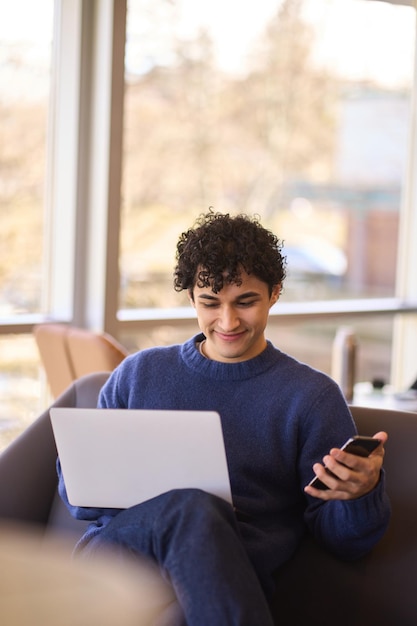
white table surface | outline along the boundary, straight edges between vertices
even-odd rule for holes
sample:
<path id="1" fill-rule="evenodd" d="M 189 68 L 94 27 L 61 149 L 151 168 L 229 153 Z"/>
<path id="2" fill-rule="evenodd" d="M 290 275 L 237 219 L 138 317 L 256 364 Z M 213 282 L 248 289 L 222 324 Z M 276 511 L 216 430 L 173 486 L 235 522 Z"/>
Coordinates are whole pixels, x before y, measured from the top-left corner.
<path id="1" fill-rule="evenodd" d="M 377 390 L 373 389 L 372 384 L 368 382 L 356 383 L 354 391 L 354 397 L 351 404 L 359 406 L 366 406 L 375 407 L 405 411 L 417 412 L 417 390 L 406 391 L 401 393 L 394 393 L 391 387 L 387 385 L 382 390 Z"/>

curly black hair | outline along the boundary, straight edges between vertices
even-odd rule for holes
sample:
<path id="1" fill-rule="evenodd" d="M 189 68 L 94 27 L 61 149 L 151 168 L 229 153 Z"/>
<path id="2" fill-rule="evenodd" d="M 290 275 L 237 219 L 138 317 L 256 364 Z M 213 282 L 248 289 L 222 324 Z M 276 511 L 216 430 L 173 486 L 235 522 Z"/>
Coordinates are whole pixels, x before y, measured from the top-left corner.
<path id="1" fill-rule="evenodd" d="M 192 290 L 196 284 L 199 287 L 211 287 L 214 293 L 220 292 L 225 283 L 240 285 L 242 268 L 247 274 L 252 274 L 267 284 L 271 293 L 276 284 L 282 286 L 286 273 L 286 259 L 281 253 L 283 244 L 273 233 L 262 226 L 257 217 L 252 217 L 242 214 L 235 216 L 210 211 L 198 218 L 193 228 L 182 233 L 177 244 L 176 260 L 177 264 L 174 270 L 174 287 L 176 291 Z"/>

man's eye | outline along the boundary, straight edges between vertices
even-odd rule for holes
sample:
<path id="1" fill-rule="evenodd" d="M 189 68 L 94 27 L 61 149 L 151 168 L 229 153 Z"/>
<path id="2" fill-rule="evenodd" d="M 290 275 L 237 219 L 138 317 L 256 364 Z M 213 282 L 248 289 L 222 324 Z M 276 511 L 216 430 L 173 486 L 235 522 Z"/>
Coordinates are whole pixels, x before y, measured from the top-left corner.
<path id="1" fill-rule="evenodd" d="M 249 307 L 254 304 L 255 304 L 255 301 L 253 300 L 249 301 L 243 301 L 239 302 L 239 306 L 244 307 L 242 308 Z"/>

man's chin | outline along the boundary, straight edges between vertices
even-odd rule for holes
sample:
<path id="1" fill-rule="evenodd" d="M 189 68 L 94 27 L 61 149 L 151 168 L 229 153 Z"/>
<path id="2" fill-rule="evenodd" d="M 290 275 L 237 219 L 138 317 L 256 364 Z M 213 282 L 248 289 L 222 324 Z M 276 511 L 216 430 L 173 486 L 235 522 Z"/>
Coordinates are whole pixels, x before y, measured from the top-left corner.
<path id="1" fill-rule="evenodd" d="M 236 362 L 246 360 L 251 358 L 245 346 L 239 345 L 232 345 L 228 344 L 224 345 L 223 343 L 220 345 L 216 345 L 214 348 L 212 353 L 218 356 L 213 357 L 217 360 L 227 362 Z"/>

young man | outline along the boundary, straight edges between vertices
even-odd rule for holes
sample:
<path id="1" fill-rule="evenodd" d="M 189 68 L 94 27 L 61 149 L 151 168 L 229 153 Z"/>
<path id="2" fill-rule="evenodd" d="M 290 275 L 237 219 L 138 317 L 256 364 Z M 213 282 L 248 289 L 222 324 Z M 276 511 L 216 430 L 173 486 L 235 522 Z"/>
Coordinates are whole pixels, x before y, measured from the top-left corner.
<path id="1" fill-rule="evenodd" d="M 337 449 L 356 430 L 340 389 L 329 377 L 287 356 L 267 341 L 264 334 L 271 306 L 278 300 L 285 276 L 285 264 L 280 241 L 253 218 L 210 213 L 200 218 L 194 228 L 182 234 L 178 243 L 175 290 L 188 290 L 191 305 L 195 308 L 201 333 L 181 345 L 144 350 L 127 358 L 112 374 L 100 394 L 99 407 L 217 410 L 221 417 L 233 496 L 234 508 L 215 496 L 193 489 L 171 491 L 124 511 L 70 508 L 74 516 L 92 521 L 77 550 L 89 555 L 108 545 L 153 558 L 172 583 L 188 626 L 272 626 L 267 600 L 273 589 L 273 572 L 291 556 L 307 528 L 326 547 L 342 558 L 354 559 L 368 552 L 382 536 L 389 520 L 389 506 L 384 489 L 382 465 L 386 432 L 375 434 L 383 442 L 369 458 L 358 457 Z M 307 485 L 315 473 L 330 489 L 319 490 Z M 60 476 L 61 496 L 66 500 L 65 486 Z M 324 465 L 334 474 L 326 473 Z"/>

